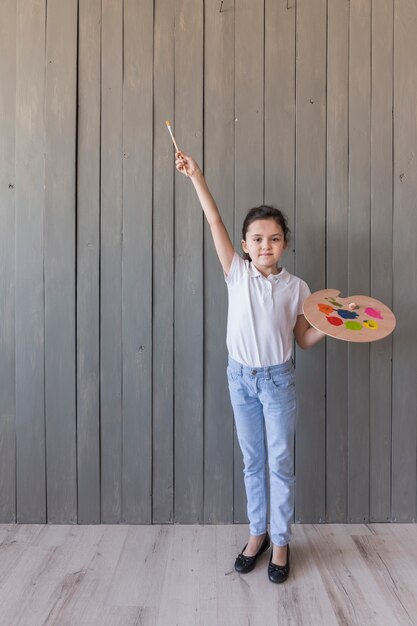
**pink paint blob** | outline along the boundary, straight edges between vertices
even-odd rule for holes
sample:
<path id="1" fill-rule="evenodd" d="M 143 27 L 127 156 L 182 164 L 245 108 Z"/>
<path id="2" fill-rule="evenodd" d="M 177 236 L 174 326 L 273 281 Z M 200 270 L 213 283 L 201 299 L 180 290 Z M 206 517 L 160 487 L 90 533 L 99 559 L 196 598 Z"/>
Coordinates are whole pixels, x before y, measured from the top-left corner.
<path id="1" fill-rule="evenodd" d="M 328 322 L 335 326 L 339 326 L 343 324 L 343 320 L 339 318 L 330 316 L 332 317 L 327 317 Z"/>
<path id="2" fill-rule="evenodd" d="M 376 309 L 372 308 L 366 308 L 365 311 L 366 314 L 376 319 L 383 319 L 383 317 L 380 311 Z"/>

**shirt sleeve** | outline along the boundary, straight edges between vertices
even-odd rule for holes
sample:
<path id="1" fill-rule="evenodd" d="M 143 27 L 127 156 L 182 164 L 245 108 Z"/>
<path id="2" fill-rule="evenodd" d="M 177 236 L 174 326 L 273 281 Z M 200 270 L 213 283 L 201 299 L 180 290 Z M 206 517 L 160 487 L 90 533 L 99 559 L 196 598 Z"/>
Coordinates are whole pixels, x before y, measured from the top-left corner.
<path id="1" fill-rule="evenodd" d="M 235 251 L 230 268 L 228 275 L 224 271 L 225 282 L 229 286 L 239 280 L 245 268 L 245 262 L 236 251 Z"/>
<path id="2" fill-rule="evenodd" d="M 300 282 L 299 297 L 297 315 L 302 315 L 303 313 L 303 305 L 305 301 L 311 294 L 311 292 L 308 286 L 305 282 L 301 280 Z"/>

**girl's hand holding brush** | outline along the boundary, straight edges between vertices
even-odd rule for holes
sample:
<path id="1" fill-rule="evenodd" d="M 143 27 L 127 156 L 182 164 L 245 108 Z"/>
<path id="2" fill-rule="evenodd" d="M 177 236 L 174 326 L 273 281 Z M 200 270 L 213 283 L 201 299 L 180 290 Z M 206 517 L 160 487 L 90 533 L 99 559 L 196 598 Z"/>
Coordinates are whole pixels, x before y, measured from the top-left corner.
<path id="1" fill-rule="evenodd" d="M 178 171 L 191 178 L 195 175 L 199 173 L 201 174 L 201 171 L 197 163 L 190 157 L 181 152 L 178 147 L 176 140 L 172 131 L 171 125 L 169 120 L 166 120 L 166 125 L 169 132 L 175 148 L 175 153 L 176 159 L 175 164 Z"/>
<path id="2" fill-rule="evenodd" d="M 185 155 L 182 151 L 177 151 L 175 157 L 176 155 L 176 162 L 175 160 L 176 169 L 180 172 L 191 178 L 201 172 L 200 168 L 196 162 L 192 157 Z"/>

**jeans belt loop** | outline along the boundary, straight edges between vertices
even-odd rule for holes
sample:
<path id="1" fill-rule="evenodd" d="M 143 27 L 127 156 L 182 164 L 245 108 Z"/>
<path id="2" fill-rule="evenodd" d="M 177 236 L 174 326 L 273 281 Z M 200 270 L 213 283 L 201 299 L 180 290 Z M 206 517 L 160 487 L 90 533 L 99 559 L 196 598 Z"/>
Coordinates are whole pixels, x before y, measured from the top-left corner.
<path id="1" fill-rule="evenodd" d="M 268 367 L 265 368 L 265 379 L 268 380 L 271 378 L 270 369 L 269 365 Z"/>

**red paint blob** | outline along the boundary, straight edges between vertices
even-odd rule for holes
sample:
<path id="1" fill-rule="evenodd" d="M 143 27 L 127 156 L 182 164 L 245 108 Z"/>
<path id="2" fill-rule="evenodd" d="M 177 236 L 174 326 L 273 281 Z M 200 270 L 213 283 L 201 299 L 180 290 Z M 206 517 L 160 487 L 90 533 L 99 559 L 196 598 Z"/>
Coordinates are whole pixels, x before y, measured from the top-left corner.
<path id="1" fill-rule="evenodd" d="M 329 317 L 325 318 L 333 325 L 335 326 L 339 326 L 343 324 L 343 320 L 339 318 L 335 317 Z"/>

